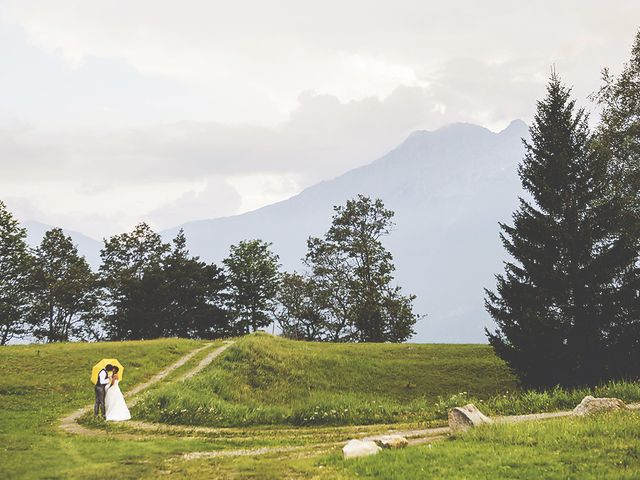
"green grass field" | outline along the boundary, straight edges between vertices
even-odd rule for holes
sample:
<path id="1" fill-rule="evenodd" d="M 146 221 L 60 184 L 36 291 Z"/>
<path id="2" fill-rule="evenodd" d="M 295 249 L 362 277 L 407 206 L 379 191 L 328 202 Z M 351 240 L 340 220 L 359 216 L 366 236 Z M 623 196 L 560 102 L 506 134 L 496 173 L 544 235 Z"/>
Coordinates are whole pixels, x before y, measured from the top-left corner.
<path id="1" fill-rule="evenodd" d="M 60 417 L 93 401 L 93 389 L 89 378 L 92 365 L 103 357 L 116 357 L 126 366 L 125 377 L 121 385 L 124 393 L 132 386 L 149 378 L 164 367 L 203 343 L 191 340 L 167 340 L 89 344 L 71 344 L 12 346 L 0 348 L 0 357 L 0 478 L 89 478 L 116 466 L 124 473 L 120 478 L 137 478 L 150 458 L 159 458 L 168 453 L 181 449 L 180 440 L 139 442 L 117 441 L 109 437 L 89 438 L 61 433 L 57 428 Z"/>
<path id="2" fill-rule="evenodd" d="M 137 342 L 13 346 L 0 348 L 0 479 L 85 479 L 110 475 L 117 479 L 140 478 L 227 478 L 231 479 L 328 478 L 640 478 L 640 414 L 633 412 L 587 418 L 568 418 L 542 422 L 486 427 L 429 445 L 384 452 L 375 457 L 344 462 L 339 454 L 342 442 L 358 433 L 382 431 L 386 426 L 337 426 L 343 424 L 407 421 L 403 426 L 421 426 L 442 420 L 448 407 L 474 400 L 487 413 L 517 413 L 572 408 L 588 391 L 519 392 L 511 375 L 486 345 L 331 345 L 288 341 L 262 334 L 241 338 L 198 376 L 183 383 L 174 380 L 194 366 L 211 350 L 204 350 L 146 394 L 143 408 L 133 408 L 134 420 L 144 413 L 147 418 L 160 419 L 151 406 L 164 401 L 165 413 L 175 409 L 186 410 L 167 417 L 173 423 L 237 426 L 204 431 L 171 426 L 159 431 L 140 431 L 133 425 L 85 421 L 97 435 L 86 436 L 66 433 L 57 428 L 61 417 L 93 401 L 93 389 L 88 379 L 91 366 L 102 357 L 116 357 L 128 367 L 122 387 L 125 397 L 132 386 L 145 380 L 205 342 L 171 339 Z M 190 452 L 224 452 L 229 450 L 297 446 L 296 450 L 254 455 L 185 459 L 180 455 Z M 628 401 L 640 400 L 640 387 L 636 382 L 605 385 L 593 392 L 600 396 L 613 395 Z M 341 406 L 349 411 L 338 415 L 330 414 Z"/>
<path id="3" fill-rule="evenodd" d="M 218 426 L 269 425 L 338 425 L 425 421 L 445 416 L 449 406 L 446 401 L 452 397 L 458 402 L 460 395 L 484 399 L 516 389 L 515 379 L 487 345 L 347 344 L 327 344 L 292 341 L 267 335 L 258 334 L 242 338 L 226 352 L 223 358 L 211 365 L 202 374 L 182 384 L 168 384 L 146 396 L 137 409 L 137 414 L 145 419 L 181 424 Z"/>
<path id="4" fill-rule="evenodd" d="M 552 480 L 630 480 L 640 478 L 640 412 L 625 412 L 584 418 L 568 418 L 538 422 L 483 427 L 447 440 L 396 450 L 386 450 L 375 456 L 359 459 L 343 460 L 337 448 L 331 452 L 318 451 L 315 456 L 304 454 L 275 455 L 249 458 L 195 460 L 173 465 L 172 479 L 202 478 L 209 474 L 213 478 L 316 479 L 331 480 L 372 479 L 398 480 L 415 479 L 492 480 L 496 479 L 529 480 L 547 479 Z"/>

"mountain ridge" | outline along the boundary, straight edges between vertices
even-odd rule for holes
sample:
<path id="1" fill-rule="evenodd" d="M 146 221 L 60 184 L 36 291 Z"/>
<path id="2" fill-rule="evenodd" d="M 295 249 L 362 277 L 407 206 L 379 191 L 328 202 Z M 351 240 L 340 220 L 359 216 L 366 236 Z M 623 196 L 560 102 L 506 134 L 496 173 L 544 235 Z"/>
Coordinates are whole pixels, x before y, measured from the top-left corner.
<path id="1" fill-rule="evenodd" d="M 455 123 L 433 131 L 416 130 L 396 147 L 372 162 L 306 188 L 292 197 L 242 214 L 190 221 L 160 232 L 165 240 L 173 238 L 180 229 L 184 229 L 191 253 L 207 261 L 219 262 L 227 255 L 229 246 L 244 239 L 257 238 L 273 243 L 273 249 L 280 257 L 283 269 L 301 271 L 308 236 L 321 236 L 329 228 L 334 205 L 340 205 L 359 194 L 380 198 L 395 214 L 396 229 L 383 241 L 395 258 L 397 283 L 407 292 L 418 295 L 415 305 L 417 313 L 429 315 L 418 323 L 413 341 L 485 343 L 484 328 L 494 325 L 483 308 L 483 289 L 494 285 L 493 275 L 501 270 L 505 255 L 499 240 L 498 221 L 509 221 L 521 190 L 516 168 L 524 152 L 521 139 L 527 137 L 527 125 L 521 120 L 515 120 L 498 133 L 470 123 Z M 81 240 L 81 251 L 95 268 L 99 263 L 99 250 L 102 243 L 72 231 L 73 241 Z M 37 236 L 30 233 L 30 243 L 34 243 Z"/>

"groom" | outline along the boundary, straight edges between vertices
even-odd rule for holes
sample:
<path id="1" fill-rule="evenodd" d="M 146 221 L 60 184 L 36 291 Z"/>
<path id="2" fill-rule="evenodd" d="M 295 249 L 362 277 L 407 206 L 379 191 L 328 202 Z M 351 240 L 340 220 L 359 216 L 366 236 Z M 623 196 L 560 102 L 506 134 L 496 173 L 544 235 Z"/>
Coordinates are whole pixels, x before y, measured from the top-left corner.
<path id="1" fill-rule="evenodd" d="M 110 382 L 109 375 L 108 373 L 113 371 L 114 367 L 110 364 L 108 364 L 98 373 L 98 379 L 95 385 L 95 393 L 94 416 L 96 418 L 99 414 L 101 408 L 102 412 L 102 415 L 105 416 L 105 403 L 106 387 Z"/>

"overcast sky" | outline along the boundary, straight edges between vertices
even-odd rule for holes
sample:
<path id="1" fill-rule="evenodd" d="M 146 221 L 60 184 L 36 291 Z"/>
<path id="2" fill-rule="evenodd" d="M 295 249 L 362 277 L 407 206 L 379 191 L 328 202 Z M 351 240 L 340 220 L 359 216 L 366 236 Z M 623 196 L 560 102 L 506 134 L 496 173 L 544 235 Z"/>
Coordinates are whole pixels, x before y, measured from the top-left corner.
<path id="1" fill-rule="evenodd" d="M 396 146 L 414 129 L 432 129 L 456 121 L 473 122 L 498 131 L 516 117 L 529 121 L 553 64 L 587 107 L 586 96 L 598 87 L 601 67 L 611 66 L 615 72 L 627 58 L 640 18 L 640 0 L 477 1 L 375 0 L 274 1 L 50 0 L 0 0 L 0 196 L 19 217 L 76 229 L 96 238 L 122 231 L 143 219 L 162 229 L 191 220 L 236 214 L 291 196 L 307 186 L 369 162 Z"/>

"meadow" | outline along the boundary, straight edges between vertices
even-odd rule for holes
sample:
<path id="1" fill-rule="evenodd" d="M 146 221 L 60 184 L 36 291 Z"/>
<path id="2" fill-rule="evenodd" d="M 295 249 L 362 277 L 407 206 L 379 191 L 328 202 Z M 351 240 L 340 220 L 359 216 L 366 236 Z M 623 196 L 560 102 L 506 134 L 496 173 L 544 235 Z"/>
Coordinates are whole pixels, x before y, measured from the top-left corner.
<path id="1" fill-rule="evenodd" d="M 121 386 L 125 396 L 133 385 L 146 380 L 179 357 L 200 346 L 203 342 L 188 340 L 169 339 L 152 341 L 11 346 L 0 348 L 0 445 L 0 478 L 85 478 L 98 476 L 111 469 L 117 469 L 121 474 L 117 478 L 137 478 L 151 458 L 161 458 L 168 453 L 185 450 L 180 439 L 163 439 L 158 441 L 134 442 L 115 439 L 109 436 L 87 437 L 65 434 L 58 430 L 58 422 L 62 415 L 93 402 L 94 393 L 90 378 L 91 366 L 102 358 L 116 357 L 126 365 L 125 376 Z"/>
<path id="2" fill-rule="evenodd" d="M 255 334 L 238 340 L 219 361 L 212 364 L 200 375 L 180 384 L 166 384 L 144 396 L 136 408 L 137 415 L 148 420 L 177 424 L 215 426 L 279 425 L 344 425 L 407 422 L 418 422 L 444 415 L 449 407 L 447 400 L 458 401 L 460 395 L 483 399 L 516 390 L 516 382 L 502 361 L 485 345 L 358 344 L 328 344 L 294 341 L 263 334 Z"/>
<path id="3" fill-rule="evenodd" d="M 144 430 L 136 423 L 112 425 L 86 418 L 81 422 L 91 429 L 92 435 L 69 434 L 59 429 L 60 418 L 94 401 L 89 376 L 92 364 L 103 357 L 117 357 L 126 367 L 123 394 L 206 342 L 172 339 L 132 342 L 14 346 L 0 348 L 1 373 L 0 378 L 0 478 L 93 478 L 111 474 L 115 479 L 156 478 L 170 473 L 172 478 L 338 478 L 538 478 L 543 470 L 546 478 L 638 478 L 640 474 L 640 415 L 634 411 L 585 419 L 571 418 L 483 428 L 428 445 L 381 453 L 375 457 L 344 462 L 339 451 L 346 439 L 394 428 L 413 428 L 443 424 L 448 408 L 473 400 L 488 415 L 571 409 L 586 393 L 617 396 L 627 401 L 640 401 L 640 387 L 634 382 L 609 384 L 594 390 L 534 392 L 520 391 L 512 375 L 488 347 L 480 345 L 356 345 L 295 342 L 266 335 L 253 335 L 239 339 L 198 375 L 189 380 L 176 381 L 222 342 L 215 342 L 146 393 L 142 402 L 132 409 L 134 420 L 163 420 L 166 426 Z M 222 455 L 188 458 L 183 456 L 195 452 L 211 452 Z M 258 448 L 268 448 L 261 455 L 250 453 Z"/>
<path id="4" fill-rule="evenodd" d="M 316 426 L 327 425 L 359 425 L 387 423 L 413 423 L 433 426 L 446 423 L 448 409 L 473 402 L 490 415 L 511 415 L 571 409 L 587 395 L 618 397 L 630 401 L 640 401 L 640 384 L 624 382 L 611 383 L 592 389 L 537 391 L 523 391 L 518 388 L 516 380 L 504 364 L 487 345 L 405 344 L 330 344 L 293 341 L 264 334 L 256 334 L 239 339 L 224 355 L 196 377 L 186 382 L 165 384 L 149 392 L 135 408 L 137 417 L 164 423 L 218 427 L 232 427 L 266 425 Z"/>
<path id="5" fill-rule="evenodd" d="M 640 478 L 640 412 L 622 412 L 583 418 L 567 418 L 538 422 L 486 426 L 442 441 L 396 450 L 385 450 L 376 456 L 344 461 L 338 449 L 317 451 L 312 455 L 307 452 L 256 457 L 216 458 L 177 463 L 173 466 L 172 479 L 203 478 L 210 474 L 211 478 L 310 479 L 336 480 L 367 479 L 403 480 L 410 479 L 450 479 L 455 480 L 486 479 L 537 480 L 541 478 L 552 480 L 630 480 Z"/>

